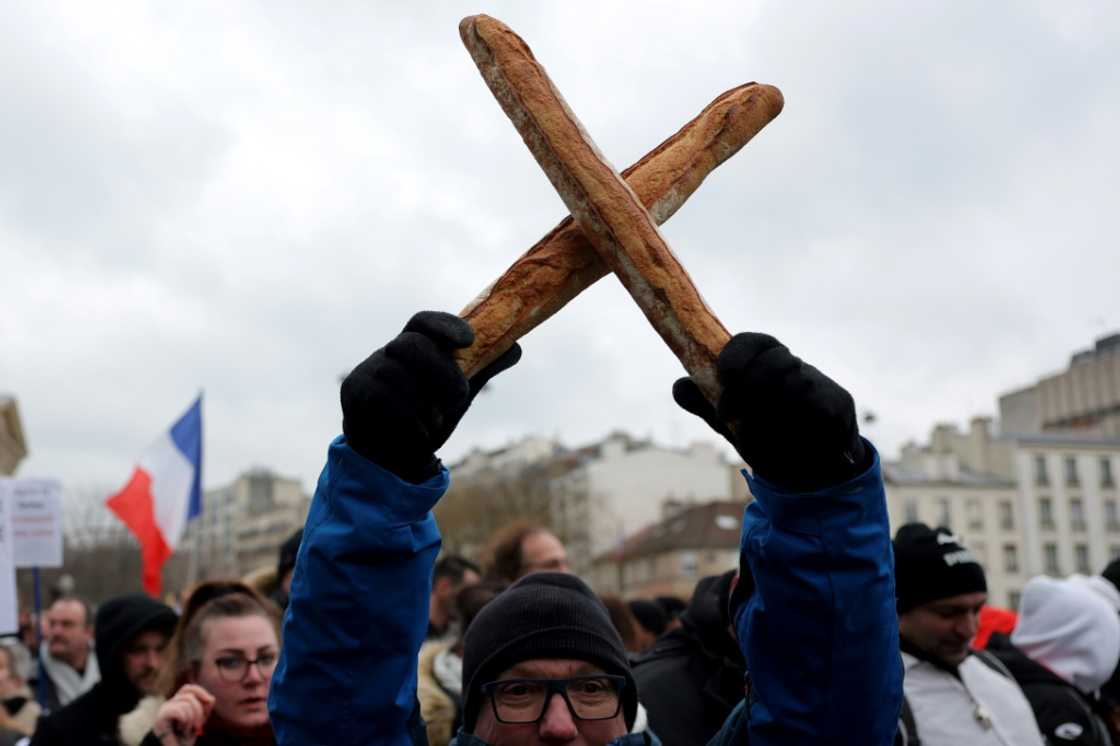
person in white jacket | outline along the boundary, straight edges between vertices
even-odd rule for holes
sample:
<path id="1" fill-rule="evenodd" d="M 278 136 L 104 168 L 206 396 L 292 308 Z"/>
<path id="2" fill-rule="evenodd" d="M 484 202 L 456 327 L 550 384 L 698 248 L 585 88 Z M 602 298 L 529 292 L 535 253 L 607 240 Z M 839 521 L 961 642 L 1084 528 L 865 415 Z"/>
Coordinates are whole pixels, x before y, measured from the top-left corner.
<path id="1" fill-rule="evenodd" d="M 899 528 L 894 540 L 897 603 L 902 655 L 905 670 L 904 689 L 905 699 L 898 743 L 913 743 L 917 738 L 925 746 L 1043 746 L 1044 742 L 1030 705 L 1018 685 L 994 657 L 971 652 L 970 643 L 977 630 L 979 613 L 987 598 L 986 580 L 981 565 L 948 529 L 912 523 Z"/>

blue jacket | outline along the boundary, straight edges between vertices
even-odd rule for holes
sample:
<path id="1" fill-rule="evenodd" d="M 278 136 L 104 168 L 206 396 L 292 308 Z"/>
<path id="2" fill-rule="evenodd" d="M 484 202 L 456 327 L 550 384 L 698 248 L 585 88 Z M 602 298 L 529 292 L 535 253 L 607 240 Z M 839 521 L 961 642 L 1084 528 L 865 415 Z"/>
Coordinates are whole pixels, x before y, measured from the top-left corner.
<path id="1" fill-rule="evenodd" d="M 785 494 L 760 479 L 747 477 L 756 500 L 745 511 L 740 560 L 750 566 L 758 589 L 735 620 L 750 668 L 747 700 L 732 716 L 713 744 L 888 746 L 897 723 L 902 681 L 894 603 L 893 562 L 878 456 L 866 473 L 846 484 L 815 493 Z M 424 742 L 416 705 L 417 655 L 426 631 L 431 572 L 441 542 L 431 509 L 450 483 L 446 470 L 422 485 L 412 485 L 354 453 L 340 437 L 333 442 L 313 500 L 298 557 L 284 627 L 284 644 L 269 699 L 273 728 L 280 745 L 411 746 Z M 472 737 L 460 736 L 459 746 L 485 746 Z"/>

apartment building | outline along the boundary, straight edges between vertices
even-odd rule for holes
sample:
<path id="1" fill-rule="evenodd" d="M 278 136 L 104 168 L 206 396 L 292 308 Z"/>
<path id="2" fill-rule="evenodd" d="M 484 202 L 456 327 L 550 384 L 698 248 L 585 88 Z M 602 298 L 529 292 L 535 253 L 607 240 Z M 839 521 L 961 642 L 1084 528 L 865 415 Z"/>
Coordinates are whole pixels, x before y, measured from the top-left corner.
<path id="1" fill-rule="evenodd" d="M 1000 417 L 1004 432 L 1024 434 L 1060 431 L 1079 431 L 1105 437 L 1120 437 L 1120 333 L 1114 333 L 1097 340 L 1092 348 L 1074 353 L 1066 370 L 1042 378 L 1033 385 L 999 396 Z"/>
<path id="2" fill-rule="evenodd" d="M 195 574 L 197 578 L 239 577 L 260 568 L 275 565 L 279 546 L 296 530 L 304 526 L 311 499 L 298 480 L 281 476 L 267 469 L 259 468 L 245 472 L 227 486 L 205 491 L 202 514 L 190 524 L 182 546 L 194 552 Z"/>
<path id="3" fill-rule="evenodd" d="M 1120 466 L 1120 439 L 1059 432 L 1021 435 L 995 435 L 991 419 L 975 417 L 965 433 L 948 424 L 936 426 L 927 445 L 906 444 L 898 461 L 883 464 L 891 531 L 912 520 L 951 527 L 985 567 L 992 603 L 1016 607 L 1025 581 L 1038 574 L 1062 575 L 1099 572 L 1110 559 L 1120 556 L 1120 501 L 1115 482 Z"/>
<path id="4" fill-rule="evenodd" d="M 667 448 L 620 433 L 613 433 L 601 442 L 569 454 L 571 467 L 552 481 L 551 524 L 565 539 L 574 570 L 583 574 L 590 570 L 592 558 L 616 547 L 628 536 L 662 518 L 662 506 L 667 503 L 692 504 L 746 497 L 746 486 L 736 467 L 711 443 L 695 443 L 684 449 Z"/>
<path id="5" fill-rule="evenodd" d="M 732 500 L 709 502 L 696 505 L 666 504 L 662 520 L 634 534 L 618 548 L 595 556 L 587 579 L 598 593 L 618 595 L 624 598 L 651 598 L 661 595 L 675 596 L 688 601 L 698 580 L 706 576 L 720 574 L 737 567 L 741 526 L 746 501 Z"/>

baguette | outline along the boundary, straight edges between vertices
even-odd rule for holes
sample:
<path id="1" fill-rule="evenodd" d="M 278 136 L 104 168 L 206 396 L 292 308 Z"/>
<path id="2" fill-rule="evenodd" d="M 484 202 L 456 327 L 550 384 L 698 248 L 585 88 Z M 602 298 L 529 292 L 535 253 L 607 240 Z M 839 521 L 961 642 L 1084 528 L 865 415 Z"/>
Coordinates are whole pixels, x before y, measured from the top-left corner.
<path id="1" fill-rule="evenodd" d="M 490 89 L 557 190 L 585 236 L 607 267 L 617 275 L 636 302 L 706 396 L 715 403 L 720 390 L 714 363 L 731 336 L 706 305 L 693 283 L 656 228 L 656 223 L 632 189 L 606 161 L 522 39 L 500 21 L 484 15 L 466 17 L 460 25 L 460 35 Z"/>
<path id="2" fill-rule="evenodd" d="M 468 378 L 504 352 L 516 341 L 561 309 L 570 300 L 610 272 L 576 223 L 569 215 L 519 258 L 495 282 L 460 312 L 460 316 L 471 323 L 476 335 L 473 345 L 456 353 L 457 360 Z M 781 112 L 783 101 L 780 91 L 772 86 L 748 83 L 721 94 L 678 131 L 621 173 L 658 223 L 666 222 L 685 202 L 713 170 L 741 149 L 748 141 Z"/>

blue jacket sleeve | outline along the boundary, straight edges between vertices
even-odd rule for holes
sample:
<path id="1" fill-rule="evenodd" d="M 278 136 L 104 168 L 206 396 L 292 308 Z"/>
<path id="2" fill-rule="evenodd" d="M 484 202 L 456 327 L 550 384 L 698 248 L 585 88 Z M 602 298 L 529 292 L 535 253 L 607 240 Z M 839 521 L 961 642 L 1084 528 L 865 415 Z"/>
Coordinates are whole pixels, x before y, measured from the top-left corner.
<path id="1" fill-rule="evenodd" d="M 413 743 L 408 731 L 416 702 L 417 654 L 426 633 L 432 567 L 440 546 L 440 534 L 430 510 L 450 484 L 446 470 L 422 485 L 412 485 L 355 453 L 341 436 L 332 443 L 309 513 L 297 559 L 283 631 L 283 648 L 271 687 L 269 709 L 278 744 L 309 744 L 403 746 Z"/>
<path id="2" fill-rule="evenodd" d="M 787 494 L 760 478 L 747 476 L 754 501 L 746 510 L 741 541 L 741 563 L 750 568 L 757 589 L 738 614 L 734 624 L 750 671 L 747 709 L 741 721 L 739 742 L 759 746 L 817 745 L 886 746 L 892 742 L 901 703 L 903 670 L 900 658 L 890 535 L 878 453 L 869 469 L 848 483 L 811 493 Z M 744 726 L 750 737 L 741 738 Z"/>

